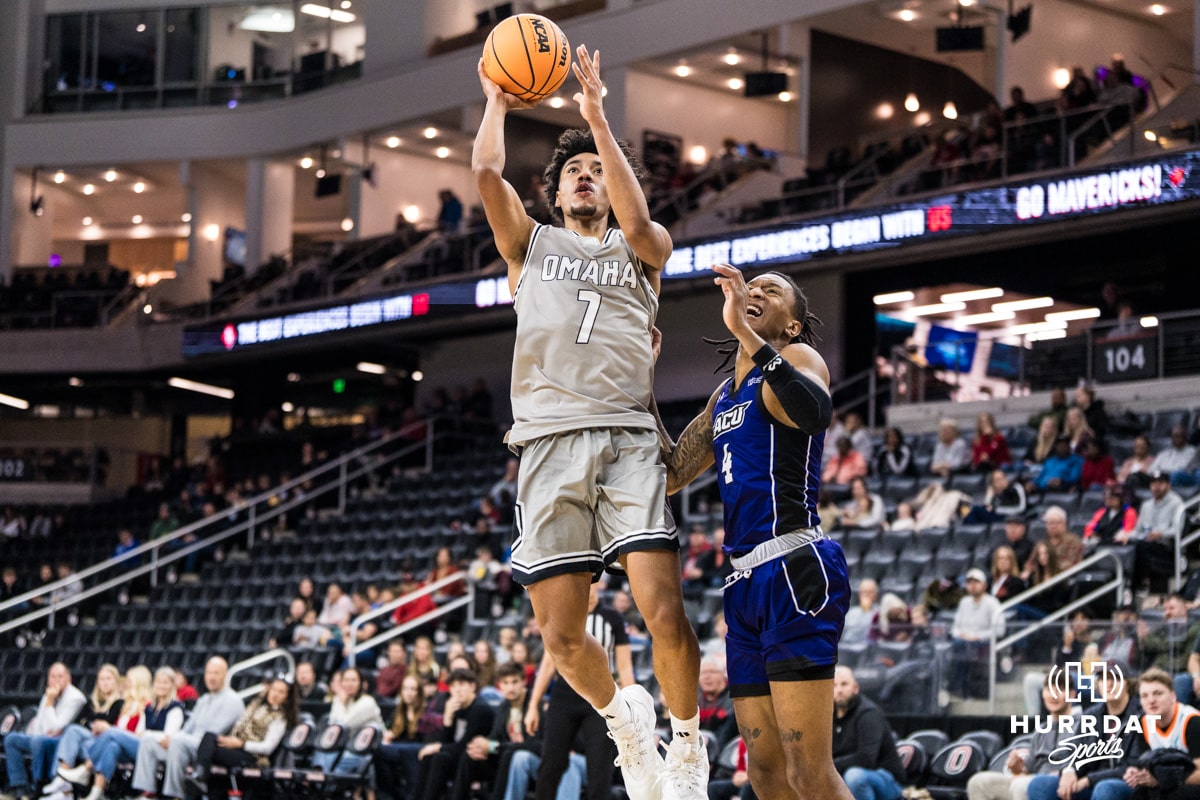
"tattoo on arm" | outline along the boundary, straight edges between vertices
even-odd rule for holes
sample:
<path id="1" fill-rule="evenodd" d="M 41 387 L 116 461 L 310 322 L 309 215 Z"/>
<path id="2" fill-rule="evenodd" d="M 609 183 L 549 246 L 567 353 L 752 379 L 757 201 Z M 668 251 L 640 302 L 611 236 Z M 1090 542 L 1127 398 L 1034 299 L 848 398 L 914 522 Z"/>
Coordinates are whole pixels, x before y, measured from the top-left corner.
<path id="1" fill-rule="evenodd" d="M 761 735 L 763 731 L 759 728 L 752 728 L 748 726 L 743 726 L 739 725 L 738 728 L 740 734 L 749 747 L 751 741 L 757 740 Z"/>
<path id="2" fill-rule="evenodd" d="M 674 448 L 664 456 L 668 477 L 668 493 L 677 492 L 696 478 L 713 463 L 713 433 L 710 415 L 706 412 L 696 417 L 683 432 Z"/>
<path id="3" fill-rule="evenodd" d="M 803 735 L 803 731 L 792 729 L 785 731 L 781 731 L 781 740 L 784 744 L 795 743 L 799 743 L 801 740 Z"/>

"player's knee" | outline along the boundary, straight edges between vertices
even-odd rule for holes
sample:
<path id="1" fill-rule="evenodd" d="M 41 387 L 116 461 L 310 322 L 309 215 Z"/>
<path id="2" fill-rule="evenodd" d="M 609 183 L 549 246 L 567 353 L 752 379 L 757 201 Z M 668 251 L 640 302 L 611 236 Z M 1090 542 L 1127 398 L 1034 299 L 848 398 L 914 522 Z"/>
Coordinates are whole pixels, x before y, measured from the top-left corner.
<path id="1" fill-rule="evenodd" d="M 694 632 L 681 604 L 661 602 L 649 606 L 650 612 L 643 614 L 647 629 L 656 644 L 670 648 L 684 645 L 695 639 Z"/>
<path id="2" fill-rule="evenodd" d="M 554 657 L 557 662 L 572 663 L 583 651 L 586 641 L 583 629 L 577 631 L 557 628 L 543 628 L 542 633 L 543 645 Z"/>

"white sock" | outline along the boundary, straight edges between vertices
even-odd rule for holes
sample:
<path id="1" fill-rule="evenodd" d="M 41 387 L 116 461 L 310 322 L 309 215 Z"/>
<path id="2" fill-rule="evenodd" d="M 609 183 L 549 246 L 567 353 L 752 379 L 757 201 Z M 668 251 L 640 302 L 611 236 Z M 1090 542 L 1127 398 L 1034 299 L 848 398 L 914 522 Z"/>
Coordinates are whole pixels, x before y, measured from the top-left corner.
<path id="1" fill-rule="evenodd" d="M 699 734 L 699 713 L 687 720 L 678 719 L 673 713 L 669 715 L 670 724 L 673 738 L 681 738 L 691 744 L 700 744 L 701 740 Z"/>
<path id="2" fill-rule="evenodd" d="M 605 718 L 610 727 L 617 727 L 633 720 L 627 704 L 620 691 L 614 682 L 614 696 L 607 706 L 596 709 L 601 716 Z"/>

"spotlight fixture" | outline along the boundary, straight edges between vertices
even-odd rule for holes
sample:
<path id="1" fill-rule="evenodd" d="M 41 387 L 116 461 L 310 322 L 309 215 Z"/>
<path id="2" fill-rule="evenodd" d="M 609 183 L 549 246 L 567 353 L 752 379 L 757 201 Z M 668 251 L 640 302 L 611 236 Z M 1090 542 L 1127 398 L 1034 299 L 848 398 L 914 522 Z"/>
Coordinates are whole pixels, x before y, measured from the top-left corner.
<path id="1" fill-rule="evenodd" d="M 913 92 L 908 92 L 904 101 L 904 106 L 905 110 L 911 113 L 915 113 L 920 110 L 920 104 L 917 95 Z"/>
<path id="2" fill-rule="evenodd" d="M 388 137 L 385 141 L 385 143 L 388 148 L 394 149 L 398 147 L 401 143 L 401 139 L 397 136 L 393 136 Z"/>

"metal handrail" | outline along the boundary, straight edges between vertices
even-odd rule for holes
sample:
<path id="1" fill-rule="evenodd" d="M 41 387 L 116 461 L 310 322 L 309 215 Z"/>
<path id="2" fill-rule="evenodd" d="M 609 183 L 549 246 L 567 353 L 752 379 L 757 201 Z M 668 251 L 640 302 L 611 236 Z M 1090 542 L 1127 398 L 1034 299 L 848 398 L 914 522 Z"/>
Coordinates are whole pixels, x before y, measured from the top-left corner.
<path id="1" fill-rule="evenodd" d="M 427 467 L 431 462 L 435 419 L 407 425 L 391 435 L 346 454 L 281 485 L 210 517 L 185 526 L 169 534 L 142 545 L 117 558 L 111 558 L 63 578 L 16 596 L 0 604 L 0 613 L 39 597 L 52 595 L 55 591 L 145 554 L 151 554 L 152 563 L 124 572 L 120 576 L 74 596 L 60 606 L 71 605 L 148 573 L 191 553 L 228 538 L 235 532 L 252 531 L 262 522 L 279 516 L 282 510 L 287 510 L 340 487 L 339 507 L 345 509 L 345 483 L 421 448 L 425 448 Z M 405 447 L 381 460 L 350 470 L 349 463 L 372 453 L 423 426 L 428 426 L 426 441 Z M 188 535 L 219 523 L 233 513 L 247 512 L 248 520 L 223 530 L 212 536 L 174 550 L 167 556 L 160 556 L 162 549 Z M 338 480 L 305 492 L 260 514 L 257 508 L 279 492 L 298 487 L 310 480 L 334 470 L 339 472 Z M 53 613 L 52 606 L 0 624 L 0 633 Z"/>
<path id="2" fill-rule="evenodd" d="M 358 632 L 362 626 L 374 619 L 384 616 L 398 608 L 420 597 L 434 593 L 444 587 L 460 581 L 468 584 L 468 594 L 473 595 L 473 584 L 467 580 L 465 571 L 459 570 L 447 576 L 400 597 L 358 616 L 351 621 L 349 641 L 352 645 L 351 653 L 356 654 L 364 650 L 369 649 L 366 643 L 357 644 Z M 381 637 L 376 636 L 368 642 L 374 642 Z M 384 640 L 392 637 L 383 635 Z"/>
<path id="3" fill-rule="evenodd" d="M 989 714 L 995 714 L 995 691 L 999 651 L 1006 649 L 1040 630 L 1050 623 L 1067 616 L 1077 609 L 1083 607 L 1107 593 L 1115 590 L 1119 605 L 1124 587 L 1124 566 L 1119 556 L 1110 549 L 1103 549 L 1057 575 L 1022 592 L 1001 604 L 993 619 L 993 624 L 989 632 Z M 1114 578 L 1085 595 L 1057 609 L 1041 619 L 1032 622 L 1021 630 L 997 641 L 994 623 L 997 619 L 1026 601 L 1106 560 L 1111 560 L 1116 566 Z"/>
<path id="4" fill-rule="evenodd" d="M 351 649 L 351 655 L 355 656 L 364 651 L 368 650 L 462 607 L 466 606 L 469 612 L 473 611 L 476 587 L 472 581 L 466 581 L 468 590 L 466 594 L 438 606 L 434 609 L 401 625 L 389 628 L 368 639 L 354 645 Z M 459 571 L 438 581 L 423 587 L 387 605 L 389 611 L 404 604 L 401 600 L 408 600 L 431 593 L 455 580 L 465 580 L 465 572 Z M 368 615 L 364 615 L 353 622 L 350 635 L 356 639 L 360 621 L 365 624 Z M 386 614 L 385 607 L 381 607 L 377 612 Z"/>
<path id="5" fill-rule="evenodd" d="M 230 688 L 234 675 L 263 664 L 280 659 L 287 661 L 287 670 L 282 677 L 289 682 L 294 681 L 296 668 L 295 658 L 291 652 L 283 648 L 274 648 L 241 661 L 237 662 L 229 667 L 226 678 L 226 686 Z M 237 692 L 238 696 L 244 699 L 262 691 L 264 684 L 260 683 Z"/>

